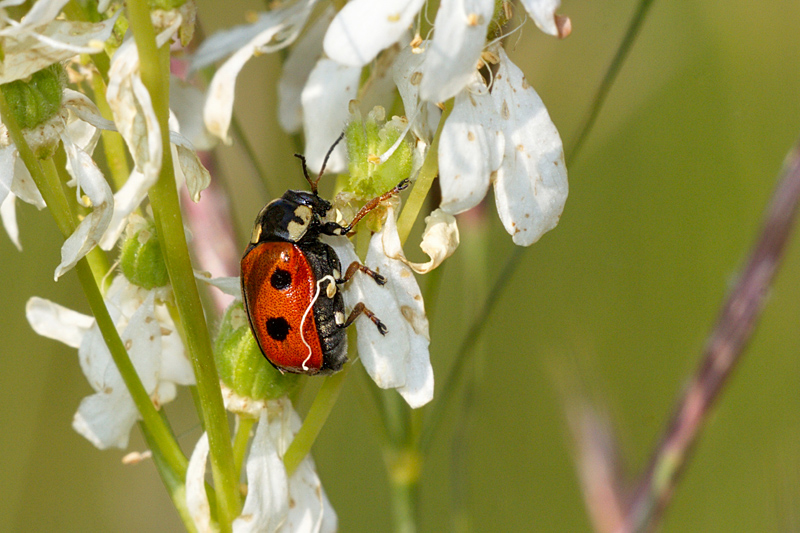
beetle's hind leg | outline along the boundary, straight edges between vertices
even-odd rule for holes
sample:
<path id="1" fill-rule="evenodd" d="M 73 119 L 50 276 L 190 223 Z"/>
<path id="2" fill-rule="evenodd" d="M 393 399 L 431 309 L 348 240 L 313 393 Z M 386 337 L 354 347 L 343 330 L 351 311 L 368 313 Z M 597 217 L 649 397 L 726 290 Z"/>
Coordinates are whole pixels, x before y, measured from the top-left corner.
<path id="1" fill-rule="evenodd" d="M 375 325 L 381 335 L 385 335 L 388 333 L 388 329 L 383 323 L 372 311 L 367 308 L 363 302 L 359 302 L 355 306 L 346 320 L 342 321 L 344 322 L 338 325 L 343 329 L 349 326 L 362 314 L 369 318 Z"/>
<path id="2" fill-rule="evenodd" d="M 338 284 L 343 284 L 350 280 L 357 271 L 360 271 L 369 276 L 379 285 L 385 285 L 387 281 L 385 277 L 357 261 L 353 261 L 349 266 L 344 274 L 344 276 L 336 280 Z"/>

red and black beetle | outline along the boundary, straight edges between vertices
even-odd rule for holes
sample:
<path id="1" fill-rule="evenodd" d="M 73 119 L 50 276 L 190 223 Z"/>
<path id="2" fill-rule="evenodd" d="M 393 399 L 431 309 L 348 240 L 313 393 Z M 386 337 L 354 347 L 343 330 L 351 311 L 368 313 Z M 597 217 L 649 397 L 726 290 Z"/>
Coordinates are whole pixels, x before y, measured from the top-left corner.
<path id="1" fill-rule="evenodd" d="M 317 194 L 317 185 L 333 148 L 340 141 L 339 137 L 326 156 L 316 181 L 310 180 L 303 155 L 295 154 L 302 161 L 304 174 L 311 187 L 311 192 L 290 190 L 264 207 L 256 219 L 251 238 L 241 261 L 241 281 L 244 307 L 253 333 L 263 354 L 278 370 L 306 374 L 328 374 L 338 371 L 347 360 L 345 351 L 346 329 L 362 314 L 371 319 L 382 335 L 387 332 L 386 326 L 360 301 L 345 319 L 344 297 L 338 287 L 346 282 L 359 270 L 368 275 L 380 285 L 386 284 L 386 278 L 357 262 L 352 262 L 343 274 L 338 256 L 329 245 L 320 241 L 320 235 L 346 236 L 361 219 L 383 201 L 405 189 L 409 182 L 405 180 L 388 192 L 369 201 L 347 226 L 323 220 L 332 207 L 330 203 Z"/>

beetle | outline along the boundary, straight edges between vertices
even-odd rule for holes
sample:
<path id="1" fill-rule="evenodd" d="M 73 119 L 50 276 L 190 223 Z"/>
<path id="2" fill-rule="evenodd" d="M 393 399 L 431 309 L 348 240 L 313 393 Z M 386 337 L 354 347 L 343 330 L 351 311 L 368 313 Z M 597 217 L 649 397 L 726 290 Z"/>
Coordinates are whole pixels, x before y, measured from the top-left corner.
<path id="1" fill-rule="evenodd" d="M 249 243 L 241 259 L 241 283 L 244 308 L 258 346 L 269 362 L 280 371 L 313 375 L 335 373 L 347 361 L 345 329 L 363 314 L 371 320 L 383 336 L 389 331 L 378 317 L 361 302 L 357 303 L 346 318 L 344 302 L 340 288 L 359 271 L 369 276 L 380 286 L 386 283 L 385 277 L 354 260 L 343 273 L 340 260 L 333 248 L 320 240 L 321 235 L 346 236 L 363 217 L 387 199 L 397 194 L 409 185 L 407 179 L 382 195 L 369 201 L 346 226 L 324 220 L 333 206 L 318 195 L 317 186 L 329 157 L 342 135 L 336 141 L 325 156 L 319 175 L 313 182 L 309 176 L 303 155 L 295 154 L 301 161 L 305 177 L 311 187 L 311 191 L 288 190 L 284 195 L 268 203 L 257 216 Z"/>

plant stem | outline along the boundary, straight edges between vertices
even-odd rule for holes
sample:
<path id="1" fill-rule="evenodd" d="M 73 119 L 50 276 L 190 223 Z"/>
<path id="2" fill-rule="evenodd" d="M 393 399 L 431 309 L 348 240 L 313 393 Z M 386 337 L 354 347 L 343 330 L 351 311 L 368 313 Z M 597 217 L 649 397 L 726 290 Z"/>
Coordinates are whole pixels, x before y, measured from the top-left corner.
<path id="1" fill-rule="evenodd" d="M 251 431 L 257 419 L 249 417 L 238 415 L 237 418 L 238 425 L 236 429 L 233 446 L 234 462 L 234 470 L 240 475 L 246 453 Z"/>
<path id="2" fill-rule="evenodd" d="M 168 465 L 160 451 L 159 447 L 145 425 L 140 422 L 140 429 L 152 453 L 152 457 L 161 478 L 184 526 L 189 533 L 193 533 L 197 531 L 196 527 L 187 507 L 185 485 L 183 481 L 184 477 L 178 474 L 172 469 Z"/>
<path id="3" fill-rule="evenodd" d="M 768 292 L 779 266 L 795 221 L 800 201 L 800 140 L 786 157 L 781 174 L 781 180 L 773 195 L 762 230 L 741 276 L 730 293 L 707 343 L 703 361 L 678 403 L 674 414 L 639 484 L 620 531 L 644 531 L 654 529 L 671 498 L 680 475 L 686 465 L 709 412 L 749 341 L 764 305 Z"/>
<path id="4" fill-rule="evenodd" d="M 444 124 L 454 105 L 454 101 L 452 99 L 445 104 L 435 135 L 416 180 L 403 209 L 397 221 L 397 228 L 401 243 L 406 241 L 414 224 L 423 206 L 434 179 L 438 176 L 438 144 Z"/>
<path id="5" fill-rule="evenodd" d="M 338 398 L 344 380 L 353 364 L 348 363 L 337 373 L 326 378 L 311 406 L 300 429 L 284 455 L 283 461 L 287 472 L 287 476 L 291 477 L 299 465 L 309 452 Z"/>
<path id="6" fill-rule="evenodd" d="M 179 203 L 169 140 L 168 117 L 169 85 L 165 82 L 169 73 L 169 43 L 158 49 L 147 3 L 143 0 L 132 0 L 127 3 L 129 19 L 139 54 L 141 78 L 150 95 L 155 113 L 158 118 L 162 139 L 163 157 L 159 179 L 149 192 L 150 199 L 165 261 L 186 337 L 203 411 L 204 424 L 209 438 L 211 464 L 217 499 L 219 524 L 223 531 L 228 531 L 234 518 L 239 514 L 241 502 L 238 495 L 229 425 L 223 405 L 218 375 L 215 367 L 209 334 L 190 259 Z"/>
<path id="7" fill-rule="evenodd" d="M 415 447 L 405 447 L 391 450 L 385 454 L 390 484 L 390 495 L 394 528 L 395 533 L 414 533 L 417 529 L 417 510 L 419 479 L 422 461 Z"/>

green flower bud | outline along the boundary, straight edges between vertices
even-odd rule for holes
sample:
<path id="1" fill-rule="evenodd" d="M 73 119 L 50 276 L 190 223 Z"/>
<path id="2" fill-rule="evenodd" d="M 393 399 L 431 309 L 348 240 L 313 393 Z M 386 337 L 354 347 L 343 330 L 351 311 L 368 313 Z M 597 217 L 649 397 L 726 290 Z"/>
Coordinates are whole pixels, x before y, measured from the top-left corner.
<path id="1" fill-rule="evenodd" d="M 395 116 L 390 122 L 385 122 L 385 110 L 377 105 L 368 115 L 366 121 L 362 121 L 360 114 L 355 109 L 352 119 L 346 127 L 345 134 L 348 152 L 350 177 L 348 189 L 362 200 L 371 199 L 389 190 L 411 174 L 413 165 L 413 150 L 411 142 L 405 139 L 401 140 L 392 154 L 385 162 L 380 163 L 380 157 L 395 144 L 404 132 L 405 120 Z"/>
<path id="2" fill-rule="evenodd" d="M 169 276 L 156 233 L 155 224 L 142 221 L 136 224 L 136 229 L 131 230 L 122 247 L 120 258 L 120 267 L 123 274 L 131 283 L 149 290 L 154 288 L 166 286 L 169 282 Z M 134 227 L 133 223 L 129 228 Z"/>
<path id="3" fill-rule="evenodd" d="M 56 63 L 44 69 L 36 72 L 27 80 L 18 80 L 0 85 L 11 110 L 19 125 L 23 129 L 29 129 L 37 126 L 47 121 L 60 111 L 62 94 L 66 79 L 64 68 L 60 63 Z"/>
<path id="4" fill-rule="evenodd" d="M 214 355 L 220 378 L 223 384 L 242 399 L 256 401 L 271 400 L 285 396 L 294 389 L 298 382 L 299 374 L 281 373 L 266 360 L 253 336 L 241 300 L 228 307 L 223 317 L 219 332 L 215 340 Z"/>

